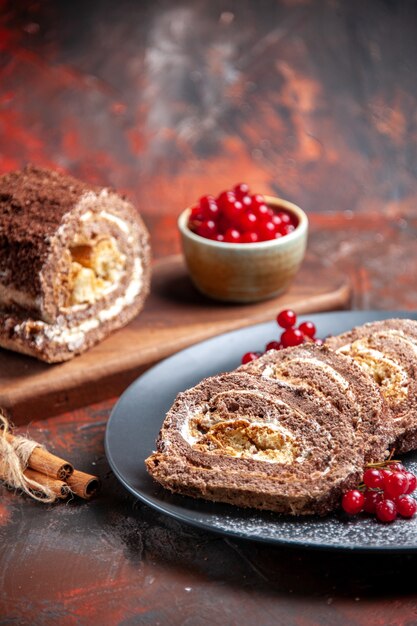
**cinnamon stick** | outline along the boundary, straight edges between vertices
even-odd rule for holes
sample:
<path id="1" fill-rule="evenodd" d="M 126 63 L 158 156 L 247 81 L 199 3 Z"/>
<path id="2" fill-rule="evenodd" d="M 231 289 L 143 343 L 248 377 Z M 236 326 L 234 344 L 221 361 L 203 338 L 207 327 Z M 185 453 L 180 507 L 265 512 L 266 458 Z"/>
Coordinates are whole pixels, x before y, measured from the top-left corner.
<path id="1" fill-rule="evenodd" d="M 61 481 L 65 480 L 73 473 L 74 469 L 70 463 L 63 459 L 49 452 L 40 446 L 36 446 L 28 460 L 28 467 L 44 474 L 51 478 L 61 480 Z M 11 444 L 19 438 L 7 431 L 6 436 L 7 439 Z"/>
<path id="2" fill-rule="evenodd" d="M 54 495 L 60 499 L 66 499 L 70 493 L 70 489 L 68 485 L 64 482 L 50 477 L 50 476 L 29 468 L 24 471 L 24 476 L 30 480 L 34 481 L 50 490 Z M 29 487 L 36 492 L 36 487 Z"/>
<path id="3" fill-rule="evenodd" d="M 101 486 L 99 478 L 95 476 L 76 470 L 75 469 L 71 476 L 67 477 L 67 483 L 73 493 L 84 499 L 89 499 L 97 493 Z"/>

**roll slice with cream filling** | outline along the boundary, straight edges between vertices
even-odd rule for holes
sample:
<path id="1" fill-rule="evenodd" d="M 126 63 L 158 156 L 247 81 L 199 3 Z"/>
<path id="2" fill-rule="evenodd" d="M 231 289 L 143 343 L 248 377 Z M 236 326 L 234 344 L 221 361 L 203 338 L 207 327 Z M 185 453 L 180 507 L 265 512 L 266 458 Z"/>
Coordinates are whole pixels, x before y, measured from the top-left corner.
<path id="1" fill-rule="evenodd" d="M 342 419 L 335 408 L 309 390 L 293 386 L 282 387 L 249 374 L 229 373 L 206 379 L 195 387 L 179 394 L 163 423 L 157 443 L 157 449 L 146 461 L 147 469 L 154 479 L 173 492 L 189 496 L 294 515 L 325 514 L 337 507 L 342 493 L 358 484 L 364 462 L 364 455 L 350 419 Z"/>
<path id="2" fill-rule="evenodd" d="M 71 177 L 49 170 L 28 166 L 23 171 L 6 174 L 0 178 L 0 345 L 5 348 L 28 354 L 48 362 L 65 361 L 83 352 L 132 319 L 141 310 L 149 290 L 150 274 L 150 250 L 148 233 L 138 213 L 130 203 L 111 190 L 93 187 Z"/>
<path id="3" fill-rule="evenodd" d="M 366 324 L 338 336 L 327 338 L 326 343 L 330 348 L 350 357 L 375 380 L 389 408 L 389 417 L 394 427 L 395 439 L 393 446 L 397 453 L 404 453 L 417 448 L 417 324 L 416 320 L 400 319 L 391 319 Z"/>

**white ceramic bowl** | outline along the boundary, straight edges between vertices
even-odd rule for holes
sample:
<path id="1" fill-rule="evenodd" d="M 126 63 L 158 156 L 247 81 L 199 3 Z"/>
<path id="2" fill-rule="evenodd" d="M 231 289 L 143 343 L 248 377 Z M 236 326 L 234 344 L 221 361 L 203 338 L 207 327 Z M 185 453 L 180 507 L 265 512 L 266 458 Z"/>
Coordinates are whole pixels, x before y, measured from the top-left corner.
<path id="1" fill-rule="evenodd" d="M 293 203 L 275 197 L 265 196 L 266 204 L 276 210 L 281 209 L 296 216 L 298 224 L 293 232 L 278 239 L 263 242 L 242 244 L 219 242 L 202 237 L 191 231 L 187 226 L 191 208 L 185 209 L 178 218 L 178 225 L 181 235 L 183 250 L 186 262 L 191 278 L 195 285 L 203 294 L 219 300 L 233 302 L 254 302 L 274 297 L 287 289 L 298 270 L 303 259 L 307 241 L 308 219 L 303 210 Z"/>

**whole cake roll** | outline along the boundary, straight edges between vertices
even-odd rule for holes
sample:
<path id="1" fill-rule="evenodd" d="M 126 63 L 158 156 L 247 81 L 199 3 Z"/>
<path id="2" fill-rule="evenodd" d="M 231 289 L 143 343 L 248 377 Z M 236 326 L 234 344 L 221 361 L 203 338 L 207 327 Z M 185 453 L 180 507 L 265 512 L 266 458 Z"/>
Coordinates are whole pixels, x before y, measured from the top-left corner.
<path id="1" fill-rule="evenodd" d="M 28 166 L 24 170 L 7 174 L 0 178 L 0 346 L 31 355 L 48 362 L 57 362 L 67 360 L 91 347 L 114 330 L 126 324 L 141 310 L 149 290 L 150 276 L 150 250 L 148 233 L 138 213 L 130 202 L 109 189 L 89 186 L 71 177 L 49 170 Z"/>
<path id="2" fill-rule="evenodd" d="M 389 409 L 372 377 L 349 358 L 331 350 L 325 346 L 320 347 L 314 344 L 304 344 L 300 346 L 278 351 L 272 349 L 259 358 L 239 368 L 239 372 L 257 376 L 264 380 L 272 381 L 279 385 L 290 384 L 311 390 L 330 403 L 340 412 L 344 419 L 349 418 L 362 441 L 366 462 L 381 461 L 387 456 L 389 446 L 395 439 L 395 429 L 389 417 Z"/>
<path id="3" fill-rule="evenodd" d="M 330 348 L 350 357 L 375 380 L 389 408 L 389 418 L 394 428 L 395 440 L 393 446 L 397 453 L 403 453 L 417 448 L 417 321 L 406 319 L 390 319 L 366 324 L 350 331 L 327 339 L 326 343 Z"/>
<path id="4" fill-rule="evenodd" d="M 283 387 L 247 374 L 229 373 L 206 379 L 195 387 L 179 395 L 164 421 L 157 443 L 157 450 L 146 461 L 147 469 L 156 481 L 173 492 L 215 501 L 297 515 L 325 514 L 338 506 L 342 493 L 358 483 L 364 463 L 364 455 L 351 420 L 342 418 L 337 410 L 309 390 L 289 386 Z"/>

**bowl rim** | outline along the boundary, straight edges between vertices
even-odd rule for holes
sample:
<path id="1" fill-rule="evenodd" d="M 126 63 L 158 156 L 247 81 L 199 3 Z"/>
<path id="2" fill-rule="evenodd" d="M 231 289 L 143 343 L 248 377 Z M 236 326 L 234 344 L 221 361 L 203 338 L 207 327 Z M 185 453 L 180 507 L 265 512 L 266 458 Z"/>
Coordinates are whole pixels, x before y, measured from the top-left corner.
<path id="1" fill-rule="evenodd" d="M 273 196 L 264 195 L 265 200 L 267 205 L 277 208 L 281 207 L 288 212 L 292 213 L 298 218 L 298 223 L 294 231 L 278 239 L 273 239 L 260 242 L 248 243 L 221 242 L 206 238 L 196 234 L 188 228 L 187 223 L 192 207 L 188 207 L 181 212 L 177 220 L 177 225 L 182 235 L 200 244 L 223 249 L 240 250 L 263 249 L 285 245 L 307 233 L 308 227 L 308 218 L 305 212 L 297 205 L 291 202 L 281 198 Z"/>

